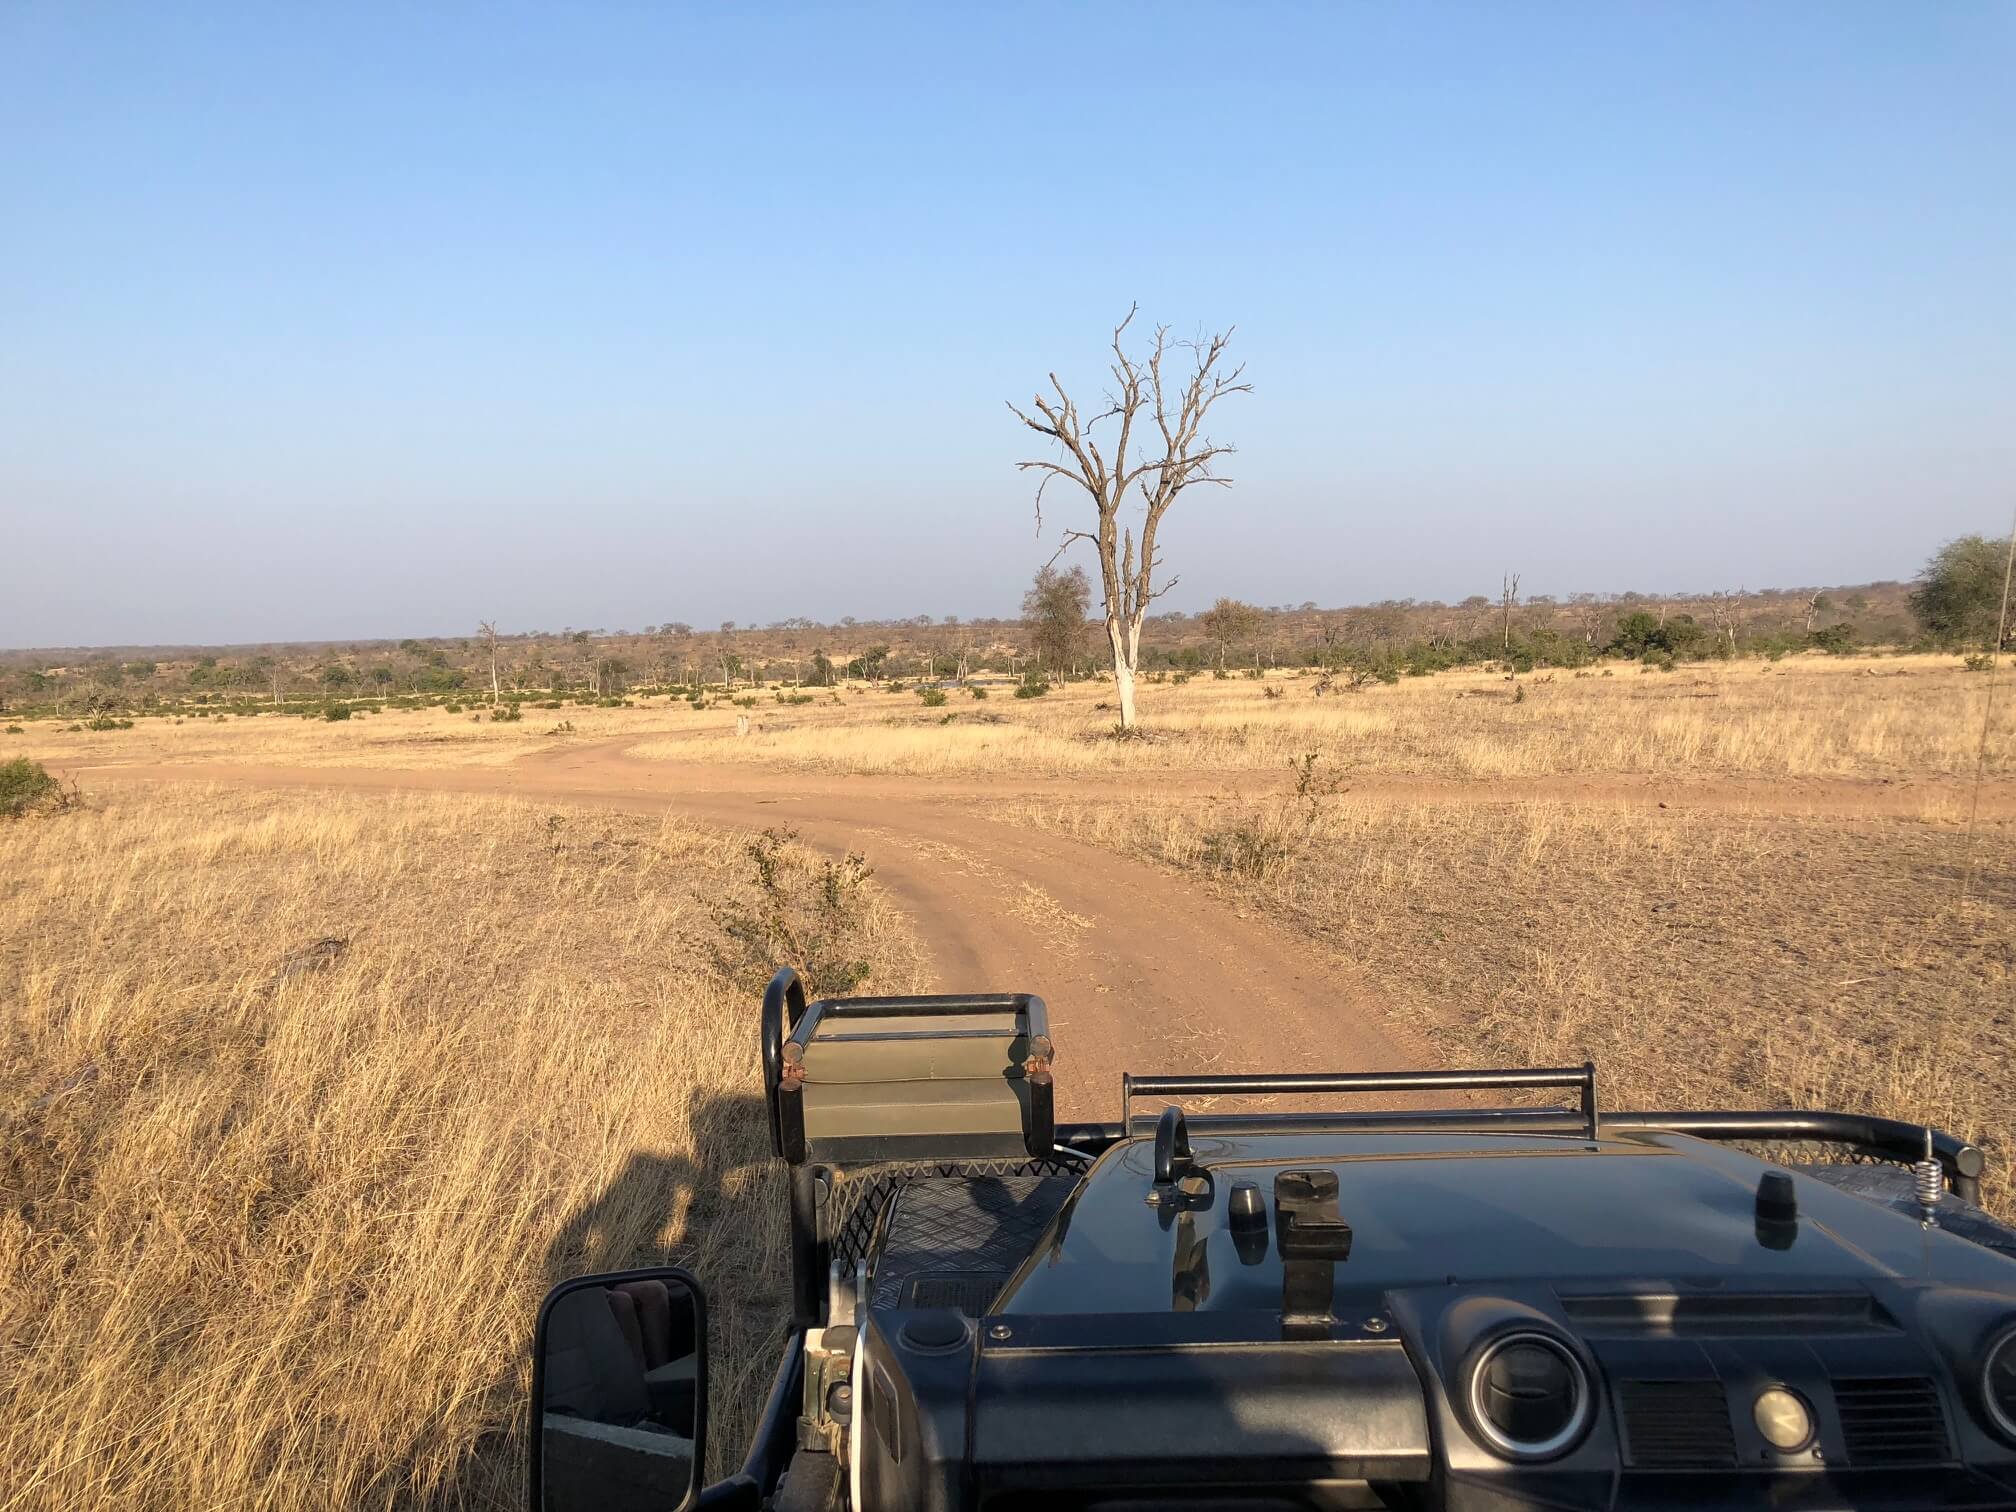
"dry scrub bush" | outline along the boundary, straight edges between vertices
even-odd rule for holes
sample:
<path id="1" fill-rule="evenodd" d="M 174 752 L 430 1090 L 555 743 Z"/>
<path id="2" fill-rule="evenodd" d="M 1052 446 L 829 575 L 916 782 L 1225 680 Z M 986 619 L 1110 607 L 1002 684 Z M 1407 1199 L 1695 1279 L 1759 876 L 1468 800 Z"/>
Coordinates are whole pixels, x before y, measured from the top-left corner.
<path id="1" fill-rule="evenodd" d="M 717 1465 L 740 1449 L 786 1312 L 783 1209 L 760 1110 L 754 1000 L 713 967 L 717 909 L 756 902 L 742 839 L 669 824 L 468 798 L 284 796 L 133 790 L 49 824 L 0 828 L 0 1002 L 0 1350 L 0 1507 L 505 1507 L 521 1496 L 519 1435 L 533 1312 L 546 1285 L 563 1274 L 666 1259 L 693 1266 L 712 1290 Z M 915 950 L 871 890 L 852 899 L 846 942 L 883 989 L 915 990 Z M 818 862 L 786 846 L 778 865 L 815 877 Z"/>
<path id="2" fill-rule="evenodd" d="M 1928 1120 L 1981 1142 L 1991 1157 L 1989 1200 L 2011 1212 L 2010 1162 L 2016 1159 L 2016 1097 L 2006 1075 L 2016 1047 L 2016 827 L 2005 823 L 1981 831 L 1972 901 L 1956 907 L 1963 838 L 1959 829 L 1888 820 L 1840 821 L 1533 802 L 1450 806 L 1323 798 L 1313 822 L 1303 801 L 1024 803 L 1003 810 L 1021 821 L 1206 875 L 1243 903 L 1329 942 L 1367 972 L 1383 998 L 1428 1037 L 1443 1064 L 1597 1062 L 1610 1107 L 1826 1106 Z M 1227 835 L 1260 835 L 1275 844 L 1262 866 L 1245 866 Z"/>

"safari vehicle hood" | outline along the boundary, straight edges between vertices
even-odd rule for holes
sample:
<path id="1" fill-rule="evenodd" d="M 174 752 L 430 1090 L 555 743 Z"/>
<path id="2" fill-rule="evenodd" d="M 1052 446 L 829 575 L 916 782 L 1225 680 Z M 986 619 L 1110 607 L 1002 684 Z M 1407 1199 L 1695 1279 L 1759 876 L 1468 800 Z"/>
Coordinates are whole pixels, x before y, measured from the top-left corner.
<path id="1" fill-rule="evenodd" d="M 1791 1177 L 1798 1212 L 1790 1224 L 1759 1219 L 1759 1161 L 1736 1150 L 1665 1132 L 1626 1132 L 1595 1139 L 1531 1135 L 1319 1134 L 1195 1139 L 1188 1194 L 1157 1194 L 1150 1140 L 1125 1140 L 1100 1158 L 996 1303 L 1000 1314 L 1042 1315 L 1279 1310 L 1284 1266 L 1272 1214 L 1277 1180 L 1284 1171 L 1334 1171 L 1337 1215 L 1349 1229 L 1348 1253 L 1332 1262 L 1338 1298 L 1431 1286 L 1544 1283 L 1561 1292 L 1628 1289 L 1812 1290 L 1889 1280 L 1935 1281 L 1946 1286 L 2007 1285 L 2010 1259 L 1946 1229 L 1899 1222 L 1896 1212 L 1808 1173 Z M 1256 1187 L 1268 1220 L 1239 1233 L 1228 1215 L 1227 1189 L 1242 1182 Z"/>

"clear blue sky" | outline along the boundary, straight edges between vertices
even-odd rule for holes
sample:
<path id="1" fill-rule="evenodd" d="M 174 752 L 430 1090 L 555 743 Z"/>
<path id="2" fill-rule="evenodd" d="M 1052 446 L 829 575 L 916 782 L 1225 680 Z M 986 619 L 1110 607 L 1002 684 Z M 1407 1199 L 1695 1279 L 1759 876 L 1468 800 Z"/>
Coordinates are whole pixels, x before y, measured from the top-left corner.
<path id="1" fill-rule="evenodd" d="M 1024 446 L 1001 401 L 1026 398 L 1048 368 L 1091 389 L 1105 331 L 1130 302 L 1183 330 L 1234 323 L 1257 392 L 1222 411 L 1237 487 L 1184 500 L 1166 537 L 1181 607 L 1227 593 L 1267 603 L 1487 593 L 1509 567 L 1535 592 L 1814 583 L 1909 575 L 1943 537 L 2006 528 L 2016 492 L 2016 6 L 2008 3 L 873 7 L 14 4 L 0 26 L 0 644 L 220 641 L 510 629 L 1009 611 L 1050 545 L 1034 538 Z"/>

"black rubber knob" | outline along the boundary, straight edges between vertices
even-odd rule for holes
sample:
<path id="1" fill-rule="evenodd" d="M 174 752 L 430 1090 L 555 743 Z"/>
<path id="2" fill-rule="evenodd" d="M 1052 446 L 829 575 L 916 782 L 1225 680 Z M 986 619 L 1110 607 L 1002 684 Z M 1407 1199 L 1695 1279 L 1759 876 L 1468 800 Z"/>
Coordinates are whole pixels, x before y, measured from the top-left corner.
<path id="1" fill-rule="evenodd" d="M 1228 1224 L 1234 1232 L 1248 1232 L 1266 1227 L 1268 1219 L 1264 1197 L 1256 1184 L 1242 1181 L 1232 1185 L 1228 1206 Z"/>
<path id="2" fill-rule="evenodd" d="M 1760 1179 L 1756 1194 L 1756 1217 L 1759 1222 L 1773 1224 L 1788 1224 L 1796 1221 L 1798 1214 L 1796 1187 L 1791 1174 L 1782 1171 L 1772 1170 L 1764 1173 Z"/>

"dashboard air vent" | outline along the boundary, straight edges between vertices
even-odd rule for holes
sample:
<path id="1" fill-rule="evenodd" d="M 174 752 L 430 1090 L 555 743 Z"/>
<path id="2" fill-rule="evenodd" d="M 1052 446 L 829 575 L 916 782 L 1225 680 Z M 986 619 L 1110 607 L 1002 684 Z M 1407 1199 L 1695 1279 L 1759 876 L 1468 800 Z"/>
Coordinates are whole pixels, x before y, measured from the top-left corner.
<path id="1" fill-rule="evenodd" d="M 1618 1386 L 1619 1405 L 1628 1461 L 1635 1468 L 1699 1468 L 1732 1466 L 1736 1460 L 1735 1442 L 1723 1384 L 1715 1380 L 1685 1381 L 1624 1381 Z"/>
<path id="2" fill-rule="evenodd" d="M 1926 1377 L 1872 1377 L 1837 1379 L 1832 1383 L 1850 1464 L 1861 1466 L 1909 1465 L 1944 1462 L 1952 1457 L 1942 1403 L 1934 1382 Z"/>

